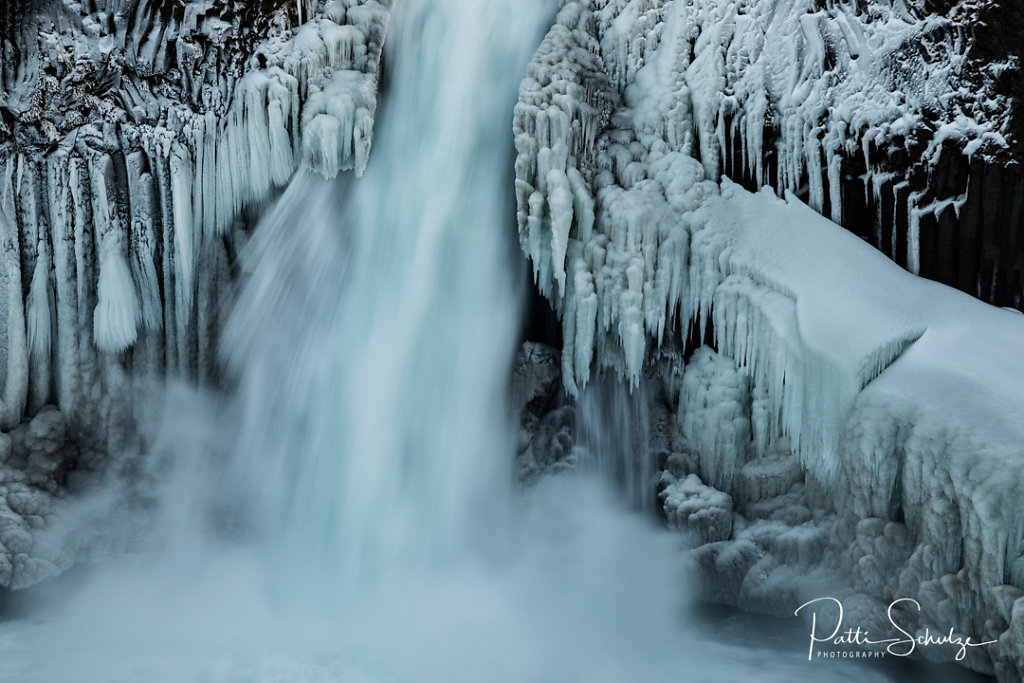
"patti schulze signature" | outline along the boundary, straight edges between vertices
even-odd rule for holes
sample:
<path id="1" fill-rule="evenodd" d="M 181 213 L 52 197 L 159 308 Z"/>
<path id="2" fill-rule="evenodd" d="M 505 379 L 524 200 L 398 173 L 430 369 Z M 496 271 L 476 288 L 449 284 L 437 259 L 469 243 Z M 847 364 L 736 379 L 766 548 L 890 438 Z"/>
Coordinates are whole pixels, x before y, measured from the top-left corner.
<path id="1" fill-rule="evenodd" d="M 992 645 L 998 641 L 973 642 L 972 638 L 954 634 L 954 629 L 950 628 L 948 634 L 933 635 L 927 627 L 923 634 L 915 636 L 898 623 L 894 610 L 897 605 L 906 602 L 911 604 L 921 611 L 921 604 L 911 598 L 897 599 L 888 606 L 887 613 L 889 622 L 902 637 L 879 639 L 871 639 L 867 630 L 859 626 L 843 629 L 844 609 L 842 602 L 835 597 L 822 597 L 807 602 L 796 609 L 794 615 L 800 615 L 801 611 L 817 603 L 832 603 L 838 607 L 838 618 L 833 629 L 826 636 L 819 632 L 819 610 L 812 607 L 808 661 L 813 658 L 817 643 L 828 643 L 839 646 L 844 645 L 853 646 L 886 645 L 885 652 L 896 657 L 909 657 L 918 646 L 951 645 L 959 648 L 954 660 L 963 661 L 968 648 Z"/>

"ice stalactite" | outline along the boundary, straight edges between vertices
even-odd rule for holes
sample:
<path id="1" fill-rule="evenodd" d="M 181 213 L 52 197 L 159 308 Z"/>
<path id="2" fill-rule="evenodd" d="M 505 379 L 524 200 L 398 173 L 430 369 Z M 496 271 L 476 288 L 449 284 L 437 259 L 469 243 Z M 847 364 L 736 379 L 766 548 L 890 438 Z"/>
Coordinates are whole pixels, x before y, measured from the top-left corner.
<path id="1" fill-rule="evenodd" d="M 29 356 L 24 304 L 20 288 L 21 270 L 17 233 L 0 205 L 0 225 L 4 232 L 0 235 L 3 260 L 2 280 L 5 285 L 4 328 L 4 355 L 6 362 L 3 386 L 2 427 L 8 430 L 19 422 L 27 401 Z"/>
<path id="2" fill-rule="evenodd" d="M 708 543 L 698 554 L 717 584 L 708 590 L 718 599 L 788 614 L 805 592 L 838 580 L 879 614 L 895 596 L 915 596 L 925 607 L 918 623 L 1002 643 L 970 655 L 967 665 L 1015 681 L 1023 667 L 1019 655 L 1022 535 L 1012 511 L 1021 499 L 1024 474 L 1020 461 L 1023 366 L 1016 351 L 1024 319 L 904 272 L 873 248 L 818 214 L 843 217 L 831 179 L 854 151 L 871 163 L 873 151 L 913 132 L 916 102 L 894 101 L 891 85 L 902 73 L 882 64 L 924 27 L 917 14 L 884 7 L 867 19 L 840 3 L 816 10 L 798 2 L 760 3 L 622 1 L 566 2 L 522 83 L 515 119 L 520 238 L 541 292 L 550 298 L 563 323 L 562 381 L 569 394 L 579 394 L 597 368 L 611 368 L 636 387 L 646 372 L 668 361 L 682 374 L 674 450 L 668 457 L 660 496 L 671 524 Z M 774 117 L 778 174 L 773 187 L 754 194 L 719 178 L 739 145 L 750 173 L 763 174 L 768 111 Z M 956 65 L 925 69 L 924 98 L 947 91 L 957 73 Z M 691 335 L 716 347 L 696 352 L 684 368 L 676 351 Z M 594 111 L 598 134 L 584 138 L 580 111 Z M 807 183 L 808 169 L 815 177 L 804 205 L 792 192 Z M 913 191 L 897 190 L 897 202 L 919 202 Z M 945 207 L 919 206 L 918 211 L 956 210 L 958 199 Z M 844 65 L 844 78 L 833 82 L 835 64 Z M 571 181 L 572 204 L 566 201 L 564 177 Z M 970 133 L 979 141 L 996 129 Z"/>
<path id="3" fill-rule="evenodd" d="M 118 243 L 102 249 L 106 252 L 102 258 L 98 286 L 98 299 L 94 314 L 94 330 L 96 345 L 101 351 L 120 352 L 134 345 L 138 334 L 137 327 L 139 315 L 139 305 L 131 275 Z"/>
<path id="4" fill-rule="evenodd" d="M 682 435 L 692 445 L 698 460 L 697 469 L 704 482 L 721 491 L 732 490 L 737 471 L 743 465 L 751 440 L 751 427 L 748 379 L 729 364 L 722 364 L 711 349 L 703 347 L 697 350 L 687 365 L 679 402 L 678 424 Z"/>

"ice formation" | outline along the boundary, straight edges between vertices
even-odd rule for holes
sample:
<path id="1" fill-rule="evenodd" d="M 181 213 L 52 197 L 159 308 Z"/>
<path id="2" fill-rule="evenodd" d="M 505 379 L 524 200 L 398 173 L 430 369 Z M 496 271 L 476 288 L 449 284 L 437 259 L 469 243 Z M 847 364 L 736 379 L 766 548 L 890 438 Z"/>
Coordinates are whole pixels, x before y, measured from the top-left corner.
<path id="1" fill-rule="evenodd" d="M 234 0 L 205 0 L 183 4 L 108 0 L 90 3 L 58 2 L 37 11 L 25 8 L 15 24 L 4 27 L 13 42 L 5 42 L 0 77 L 0 198 L 0 377 L 0 431 L 10 431 L 48 404 L 56 405 L 78 433 L 92 431 L 113 450 L 119 448 L 115 426 L 130 409 L 116 404 L 129 377 L 172 375 L 208 382 L 216 376 L 215 352 L 222 300 L 228 295 L 244 209 L 264 202 L 302 166 L 331 177 L 345 170 L 364 171 L 370 150 L 381 48 L 388 22 L 390 0 L 306 0 L 253 7 Z M 14 576 L 0 572 L 0 586 L 25 583 L 32 573 Z"/>
<path id="2" fill-rule="evenodd" d="M 214 368 L 204 353 L 216 328 L 216 304 L 226 285 L 233 224 L 246 206 L 263 201 L 301 165 L 331 176 L 350 168 L 361 174 L 368 158 L 376 99 L 377 68 L 390 4 L 369 0 L 295 3 L 248 27 L 245 11 L 228 3 L 205 0 L 165 14 L 151 1 L 131 7 L 110 1 L 93 8 L 68 3 L 49 13 L 24 18 L 25 30 L 37 30 L 37 40 L 16 64 L 19 88 L 7 88 L 5 107 L 20 118 L 15 134 L 0 146 L 0 195 L 10 239 L 19 241 L 21 273 L 6 268 L 5 282 L 22 282 L 26 295 L 20 303 L 10 294 L 7 315 L 36 330 L 29 384 L 41 398 L 73 410 L 83 365 L 101 364 L 90 348 L 119 353 L 134 346 L 136 351 L 124 360 L 136 372 L 169 372 L 206 378 Z M 21 420 L 20 398 L 5 403 L 1 424 L 8 429 Z M 22 354 L 13 338 L 3 354 L 13 369 Z M 69 92 L 82 97 L 80 102 L 66 102 Z M 54 373 L 52 384 L 37 373 Z"/>
<path id="3" fill-rule="evenodd" d="M 879 3 L 863 15 L 848 3 L 611 1 L 566 3 L 528 70 L 515 113 L 520 244 L 532 262 L 537 285 L 559 313 L 563 324 L 562 379 L 569 394 L 580 394 L 596 368 L 612 368 L 636 387 L 646 373 L 668 364 L 684 375 L 672 401 L 678 412 L 662 485 L 662 504 L 671 523 L 708 542 L 698 553 L 717 582 L 713 596 L 758 609 L 790 614 L 799 596 L 827 580 L 844 582 L 866 607 L 880 613 L 893 597 L 915 596 L 925 608 L 919 623 L 1001 641 L 998 646 L 970 655 L 968 665 L 1013 681 L 1021 676 L 1024 617 L 1024 537 L 1017 514 L 1024 484 L 1020 446 L 1024 441 L 1024 366 L 1016 350 L 1024 332 L 1024 318 L 907 273 L 819 213 L 841 219 L 842 199 L 830 179 L 843 150 L 862 149 L 870 170 L 871 148 L 913 136 L 931 98 L 940 98 L 952 117 L 931 142 L 951 134 L 999 145 L 998 121 L 955 115 L 960 75 L 955 59 L 946 69 L 911 65 L 922 78 L 911 83 L 894 62 L 910 34 L 943 40 L 942 22 L 905 3 Z M 750 174 L 776 187 L 753 194 L 719 177 L 735 156 L 739 149 Z M 769 112 L 777 124 L 778 177 L 768 179 L 760 165 L 768 145 L 763 137 Z M 716 347 L 695 352 L 684 368 L 676 350 L 690 335 Z M 792 193 L 809 181 L 806 206 Z"/>
<path id="4" fill-rule="evenodd" d="M 1014 228 L 1013 200 L 1001 187 L 1015 183 L 1012 172 L 1004 180 L 973 164 L 973 157 L 1009 149 L 1013 102 L 994 85 L 997 76 L 1018 68 L 1012 56 L 978 65 L 969 19 L 984 10 L 966 1 L 942 15 L 915 2 L 841 3 L 796 0 L 768 3 L 745 0 L 591 0 L 567 2 L 524 84 L 517 121 L 520 136 L 520 230 L 526 232 L 528 216 L 551 221 L 554 241 L 530 248 L 553 249 L 550 274 L 545 258 L 537 265 L 543 287 L 549 278 L 563 284 L 560 252 L 566 217 L 562 177 L 577 169 L 589 184 L 572 183 L 577 201 L 587 201 L 575 188 L 589 186 L 594 192 L 605 184 L 593 174 L 610 169 L 628 185 L 654 177 L 645 151 L 653 145 L 699 157 L 709 180 L 725 173 L 754 187 L 770 184 L 780 193 L 797 191 L 811 207 L 838 222 L 865 230 L 875 245 L 916 273 L 922 267 L 975 295 L 1010 305 L 1021 304 L 1014 245 L 978 233 L 979 202 L 1007 204 L 1004 219 Z M 965 263 L 957 267 L 958 256 L 934 255 L 932 245 L 960 229 Z M 858 214 L 845 221 L 846 204 L 854 200 Z M 996 254 L 975 255 L 975 239 Z M 556 193 L 546 191 L 553 169 Z M 957 228 L 965 204 L 972 208 Z M 990 215 L 1004 210 L 990 205 L 984 212 Z M 552 201 L 546 208 L 537 204 L 542 196 Z"/>
<path id="5" fill-rule="evenodd" d="M 670 527 L 684 532 L 690 535 L 694 543 L 703 544 L 728 540 L 732 531 L 732 500 L 730 496 L 714 488 L 705 485 L 696 474 L 690 474 L 681 480 L 668 471 L 662 474 L 660 483 L 663 487 L 659 495 Z"/>
<path id="6" fill-rule="evenodd" d="M 18 588 L 61 573 L 72 564 L 72 554 L 68 548 L 49 541 L 42 532 L 51 513 L 60 503 L 62 484 L 66 481 L 68 464 L 73 459 L 87 457 L 70 437 L 64 416 L 50 405 L 40 411 L 31 421 L 18 426 L 8 434 L 0 434 L 0 585 Z"/>

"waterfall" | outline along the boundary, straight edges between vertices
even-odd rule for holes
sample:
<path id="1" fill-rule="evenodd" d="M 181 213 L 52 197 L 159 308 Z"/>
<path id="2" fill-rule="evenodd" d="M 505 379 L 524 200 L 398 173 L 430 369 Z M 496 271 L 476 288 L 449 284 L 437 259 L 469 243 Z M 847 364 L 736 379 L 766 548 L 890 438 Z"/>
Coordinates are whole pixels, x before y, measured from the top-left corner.
<path id="1" fill-rule="evenodd" d="M 233 388 L 227 399 L 168 388 L 154 438 L 157 463 L 153 539 L 136 552 L 98 565 L 76 585 L 52 587 L 53 599 L 35 606 L 31 618 L 0 623 L 0 679 L 22 681 L 342 681 L 403 682 L 642 681 L 675 679 L 789 681 L 808 671 L 803 636 L 795 636 L 781 655 L 762 651 L 757 630 L 741 644 L 714 643 L 688 623 L 679 540 L 621 505 L 598 476 L 586 471 L 548 478 L 526 493 L 511 490 L 515 441 L 506 404 L 508 372 L 520 315 L 512 242 L 514 209 L 500 189 L 509 185 L 511 110 L 516 88 L 554 3 L 543 0 L 403 0 L 388 44 L 389 82 L 370 162 L 363 178 L 328 181 L 300 172 L 260 223 L 243 258 L 243 281 L 223 335 L 223 359 Z M 594 451 L 596 470 L 621 483 L 636 507 L 650 507 L 642 491 L 651 471 L 629 468 L 630 448 L 647 449 L 644 406 L 630 406 L 624 386 L 583 397 L 581 445 Z M 815 680 L 879 680 L 872 672 L 843 665 L 814 667 Z M 118 529 L 115 516 L 96 524 L 95 500 L 82 525 Z"/>
<path id="2" fill-rule="evenodd" d="M 229 481 L 240 484 L 242 496 L 259 492 L 254 507 L 268 538 L 297 583 L 314 577 L 322 601 L 324 581 L 348 587 L 392 564 L 425 561 L 451 555 L 484 532 L 485 520 L 507 500 L 512 458 L 505 385 L 520 321 L 510 198 L 503 193 L 511 157 L 510 113 L 518 81 L 548 15 L 544 2 L 410 2 L 400 5 L 389 52 L 390 88 L 371 161 L 362 179 L 327 181 L 299 174 L 258 229 L 250 250 L 248 278 L 222 340 L 227 360 L 238 377 L 240 435 L 232 454 Z"/>
<path id="3" fill-rule="evenodd" d="M 652 402 L 651 389 L 646 381 L 641 381 L 635 389 L 611 374 L 602 373 L 580 393 L 576 409 L 575 438 L 582 451 L 582 466 L 598 473 L 603 480 L 610 482 L 629 505 L 639 511 L 649 513 L 654 510 L 657 479 L 657 457 L 652 444 L 650 406 Z"/>

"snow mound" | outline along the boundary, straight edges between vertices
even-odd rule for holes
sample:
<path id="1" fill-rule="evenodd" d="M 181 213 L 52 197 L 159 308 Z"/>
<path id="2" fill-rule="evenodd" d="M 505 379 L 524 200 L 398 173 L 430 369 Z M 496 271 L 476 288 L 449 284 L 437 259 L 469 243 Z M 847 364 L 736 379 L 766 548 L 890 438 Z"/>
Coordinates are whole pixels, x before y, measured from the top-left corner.
<path id="1" fill-rule="evenodd" d="M 666 471 L 662 474 L 659 484 L 661 488 L 659 496 L 670 527 L 690 535 L 698 545 L 727 540 L 732 533 L 732 500 L 727 494 L 703 484 L 697 475 L 691 474 L 681 479 Z"/>

